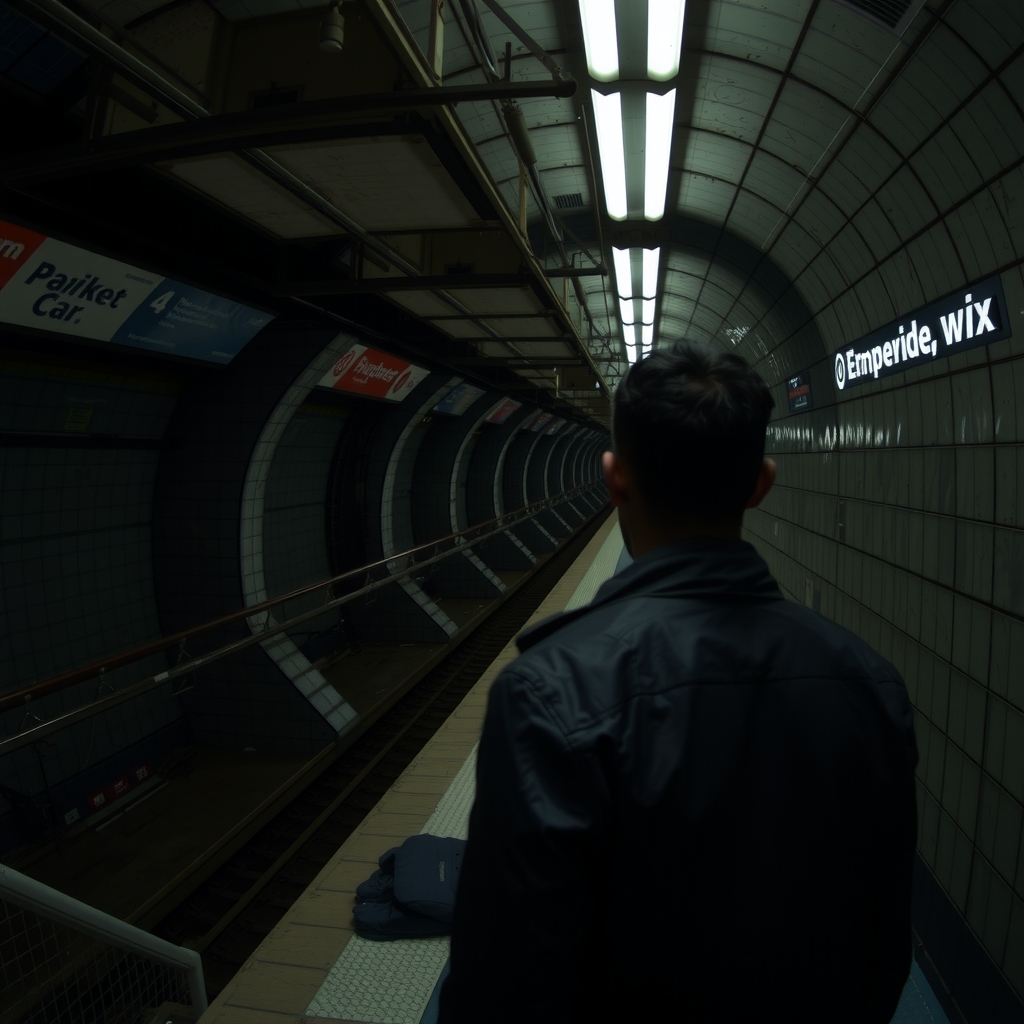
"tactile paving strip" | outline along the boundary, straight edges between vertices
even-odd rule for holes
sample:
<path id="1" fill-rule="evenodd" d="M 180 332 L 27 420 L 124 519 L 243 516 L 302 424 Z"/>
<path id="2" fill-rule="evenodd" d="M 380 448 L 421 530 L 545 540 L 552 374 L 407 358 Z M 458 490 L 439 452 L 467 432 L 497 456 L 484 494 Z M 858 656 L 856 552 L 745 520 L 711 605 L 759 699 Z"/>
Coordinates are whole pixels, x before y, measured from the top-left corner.
<path id="1" fill-rule="evenodd" d="M 418 1024 L 448 958 L 449 938 L 443 937 L 377 942 L 353 935 L 306 1010 L 306 1018 L 328 1018 L 377 1024 Z M 475 746 L 421 831 L 437 835 L 467 838 L 469 816 L 475 793 Z M 613 529 L 565 607 L 568 611 L 588 604 L 602 583 L 614 573 L 623 547 L 620 530 Z"/>

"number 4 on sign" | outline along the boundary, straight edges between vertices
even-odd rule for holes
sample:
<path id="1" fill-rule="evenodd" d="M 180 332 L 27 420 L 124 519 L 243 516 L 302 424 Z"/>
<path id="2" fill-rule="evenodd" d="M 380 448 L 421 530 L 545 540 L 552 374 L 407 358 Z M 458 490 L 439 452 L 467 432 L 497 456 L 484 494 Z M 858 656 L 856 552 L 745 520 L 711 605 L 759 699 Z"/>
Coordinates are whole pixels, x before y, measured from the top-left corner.
<path id="1" fill-rule="evenodd" d="M 167 305 L 174 296 L 174 291 L 168 291 L 159 297 L 151 304 L 151 308 L 158 313 L 163 312 Z"/>

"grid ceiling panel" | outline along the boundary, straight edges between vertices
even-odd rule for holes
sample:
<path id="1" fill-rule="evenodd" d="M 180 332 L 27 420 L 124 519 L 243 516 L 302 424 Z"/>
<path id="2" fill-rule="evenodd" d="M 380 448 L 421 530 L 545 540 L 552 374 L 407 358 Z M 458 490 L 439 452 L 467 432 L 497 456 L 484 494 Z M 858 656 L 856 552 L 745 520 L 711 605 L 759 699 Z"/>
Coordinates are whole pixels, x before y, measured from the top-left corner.
<path id="1" fill-rule="evenodd" d="M 877 261 L 899 244 L 899 237 L 889 218 L 886 216 L 876 200 L 872 198 L 852 220 Z"/>
<path id="2" fill-rule="evenodd" d="M 819 6 L 814 22 L 794 63 L 793 74 L 832 95 L 846 107 L 853 108 L 859 104 L 869 83 L 879 86 L 876 76 L 882 63 L 888 59 L 894 60 L 905 47 L 892 34 L 859 14 L 833 3 L 824 3 Z"/>
<path id="3" fill-rule="evenodd" d="M 744 187 L 757 194 L 782 211 L 786 210 L 804 186 L 807 180 L 806 175 L 763 149 L 756 152 L 744 181 Z"/>
<path id="4" fill-rule="evenodd" d="M 738 140 L 708 131 L 699 130 L 689 133 L 683 159 L 683 166 L 696 173 L 705 173 L 720 180 L 738 182 L 751 150 L 749 145 Z"/>
<path id="5" fill-rule="evenodd" d="M 940 126 L 941 119 L 936 109 L 916 85 L 902 76 L 892 86 L 886 95 L 885 102 L 879 104 L 870 114 L 870 121 L 888 141 L 905 157 Z"/>
<path id="6" fill-rule="evenodd" d="M 821 94 L 791 80 L 786 83 L 772 117 L 767 127 L 762 144 L 766 149 L 807 173 L 817 166 L 823 154 L 849 120 L 849 113 L 840 105 L 827 99 Z"/>
<path id="7" fill-rule="evenodd" d="M 760 248 L 773 234 L 783 218 L 779 210 L 758 197 L 748 192 L 741 192 L 738 196 L 728 223 L 728 228 L 731 233 L 747 242 L 756 248 Z"/>
<path id="8" fill-rule="evenodd" d="M 936 207 L 929 199 L 918 180 L 908 166 L 904 166 L 887 182 L 878 191 L 876 195 L 877 202 L 888 216 L 901 238 L 908 238 L 934 219 L 936 215 Z"/>
<path id="9" fill-rule="evenodd" d="M 703 174 L 686 172 L 682 175 L 677 206 L 677 211 L 714 223 L 723 222 L 733 201 L 736 191 L 735 185 L 715 179 Z"/>
<path id="10" fill-rule="evenodd" d="M 776 239 L 771 248 L 772 259 L 778 264 L 791 280 L 795 279 L 813 257 L 818 246 L 816 242 L 796 220 L 789 220 Z"/>
<path id="11" fill-rule="evenodd" d="M 971 39 L 977 52 L 993 67 L 997 66 L 1019 46 L 1024 43 L 1024 9 L 1014 0 L 999 2 L 995 0 L 961 0 L 945 13 L 945 21 L 963 37 Z"/>
<path id="12" fill-rule="evenodd" d="M 792 48 L 796 43 L 809 3 L 805 2 L 796 4 L 773 4 L 770 10 L 759 4 L 735 3 L 716 5 L 710 10 L 711 22 L 706 31 L 706 45 L 713 50 L 781 70 L 785 69 Z"/>
<path id="13" fill-rule="evenodd" d="M 948 209 L 984 183 L 976 166 L 949 126 L 940 130 L 910 161 L 919 178 L 935 199 L 940 209 Z"/>
<path id="14" fill-rule="evenodd" d="M 871 126 L 861 125 L 846 141 L 840 153 L 820 179 L 820 187 L 828 193 L 845 213 L 850 214 L 868 200 L 877 188 L 899 165 L 901 157 Z"/>
<path id="15" fill-rule="evenodd" d="M 908 244 L 907 250 L 926 294 L 932 296 L 945 294 L 955 289 L 963 280 L 963 274 L 958 256 L 951 244 L 949 234 L 942 223 Z"/>
<path id="16" fill-rule="evenodd" d="M 818 189 L 809 194 L 796 213 L 795 218 L 807 232 L 820 245 L 825 245 L 843 227 L 845 220 L 840 210 Z"/>
<path id="17" fill-rule="evenodd" d="M 775 71 L 716 57 L 702 59 L 700 73 L 697 80 L 692 119 L 693 126 L 734 136 L 752 144 L 755 140 L 777 89 L 780 76 Z"/>

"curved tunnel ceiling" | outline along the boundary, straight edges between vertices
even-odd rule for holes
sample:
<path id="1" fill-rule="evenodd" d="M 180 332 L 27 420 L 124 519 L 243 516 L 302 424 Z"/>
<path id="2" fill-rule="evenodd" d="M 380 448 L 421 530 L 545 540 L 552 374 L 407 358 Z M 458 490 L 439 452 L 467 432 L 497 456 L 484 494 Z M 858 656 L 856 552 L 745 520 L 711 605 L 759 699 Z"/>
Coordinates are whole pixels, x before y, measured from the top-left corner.
<path id="1" fill-rule="evenodd" d="M 600 182 L 590 172 L 584 118 L 590 119 L 590 85 L 605 90 L 625 83 L 597 84 L 588 77 L 576 4 L 506 3 L 504 8 L 582 87 L 573 99 L 522 101 L 544 189 L 554 205 L 574 214 L 566 240 L 578 266 L 590 263 L 582 248 L 610 266 L 611 245 L 663 246 L 655 345 L 680 335 L 737 349 L 754 361 L 773 384 L 826 358 L 839 345 L 979 276 L 1013 264 L 1024 247 L 1012 202 L 1021 190 L 1018 170 L 1024 145 L 1022 99 L 1024 12 L 1014 3 L 933 2 L 908 5 L 904 23 L 891 27 L 838 0 L 784 0 L 771 4 L 690 0 L 685 16 L 683 66 L 671 83 L 645 83 L 651 90 L 678 89 L 665 219 L 612 221 L 604 211 Z M 518 161 L 492 104 L 462 104 L 458 114 L 511 207 L 518 206 Z M 481 21 L 497 55 L 512 42 L 514 78 L 542 80 L 550 74 L 481 2 Z M 444 82 L 482 81 L 484 76 L 463 38 L 448 24 Z M 612 279 L 606 278 L 607 302 L 594 278 L 583 280 L 595 321 L 616 338 L 617 304 Z M 541 210 L 530 195 L 531 234 L 541 246 Z M 618 20 L 644 18 L 643 5 L 618 3 Z M 414 27 L 419 4 L 398 5 Z M 980 232 L 966 226 L 975 218 L 987 226 Z M 766 290 L 750 279 L 772 279 Z"/>

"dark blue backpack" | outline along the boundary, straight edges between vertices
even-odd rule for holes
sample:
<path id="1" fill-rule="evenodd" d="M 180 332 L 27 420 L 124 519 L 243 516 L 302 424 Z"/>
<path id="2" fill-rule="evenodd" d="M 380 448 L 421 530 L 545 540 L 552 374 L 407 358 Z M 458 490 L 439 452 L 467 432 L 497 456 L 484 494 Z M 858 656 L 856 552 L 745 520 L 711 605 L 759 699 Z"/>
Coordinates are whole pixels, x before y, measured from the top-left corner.
<path id="1" fill-rule="evenodd" d="M 445 935 L 451 932 L 458 875 L 466 840 L 420 834 L 389 850 L 379 858 L 379 868 L 355 890 L 361 901 L 353 908 L 357 933 L 366 938 L 378 940 Z"/>

